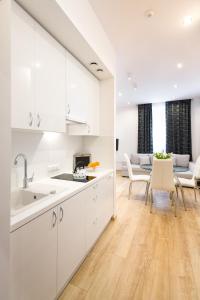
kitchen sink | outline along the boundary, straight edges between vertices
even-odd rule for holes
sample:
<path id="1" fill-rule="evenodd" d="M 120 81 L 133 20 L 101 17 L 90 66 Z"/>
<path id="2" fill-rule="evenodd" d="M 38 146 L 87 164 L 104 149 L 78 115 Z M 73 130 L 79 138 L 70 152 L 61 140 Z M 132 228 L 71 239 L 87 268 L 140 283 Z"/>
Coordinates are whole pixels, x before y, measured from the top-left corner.
<path id="1" fill-rule="evenodd" d="M 37 201 L 41 200 L 46 197 L 52 196 L 56 194 L 62 193 L 62 192 L 70 189 L 70 187 L 62 184 L 52 184 L 50 180 L 50 182 L 46 180 L 46 182 L 39 183 L 35 183 L 31 184 L 29 188 L 25 189 L 17 189 L 11 192 L 11 216 L 14 216 L 28 208 L 33 205 L 37 203 Z"/>
<path id="2" fill-rule="evenodd" d="M 17 190 L 12 192 L 11 195 L 11 214 L 14 215 L 20 210 L 33 203 L 47 196 L 49 194 L 45 193 L 41 193 L 22 189 L 21 190 Z"/>

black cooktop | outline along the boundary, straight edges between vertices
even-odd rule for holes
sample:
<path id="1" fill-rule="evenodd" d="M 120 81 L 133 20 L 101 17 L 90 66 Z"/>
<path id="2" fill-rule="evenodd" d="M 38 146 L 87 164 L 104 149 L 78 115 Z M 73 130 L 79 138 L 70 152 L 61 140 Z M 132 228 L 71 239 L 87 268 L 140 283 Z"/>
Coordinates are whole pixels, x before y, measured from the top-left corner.
<path id="1" fill-rule="evenodd" d="M 86 178 L 84 179 L 74 179 L 73 174 L 68 173 L 65 173 L 52 177 L 52 179 L 57 179 L 69 181 L 82 182 L 86 183 L 96 178 L 97 177 L 91 176 L 86 176 Z"/>

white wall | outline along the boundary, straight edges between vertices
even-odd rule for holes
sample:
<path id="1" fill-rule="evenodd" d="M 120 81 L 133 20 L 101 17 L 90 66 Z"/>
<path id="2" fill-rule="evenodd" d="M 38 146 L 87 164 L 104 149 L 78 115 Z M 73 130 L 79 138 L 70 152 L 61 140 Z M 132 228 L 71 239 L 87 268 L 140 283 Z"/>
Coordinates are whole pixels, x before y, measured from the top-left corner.
<path id="1" fill-rule="evenodd" d="M 10 199 L 10 128 L 10 0 L 2 0 L 0 3 L 0 39 L 1 43 L 0 58 L 0 139 L 1 143 L 0 148 L 0 189 L 1 193 L 0 206 L 0 299 L 5 300 L 9 300 L 9 240 L 10 218 L 9 197 Z"/>
<path id="2" fill-rule="evenodd" d="M 60 168 L 59 172 L 65 171 L 72 172 L 73 164 L 73 155 L 78 152 L 82 151 L 83 147 L 82 138 L 80 137 L 73 137 L 66 134 L 56 133 L 36 133 L 13 131 L 12 136 L 12 189 L 22 186 L 23 172 L 23 162 L 19 160 L 19 164 L 16 166 L 13 165 L 14 159 L 17 154 L 21 152 L 27 156 L 28 162 L 28 176 L 31 176 L 34 171 L 34 180 L 42 179 L 48 176 L 53 176 L 55 172 L 48 172 L 48 166 L 53 164 L 58 164 Z"/>
<path id="3" fill-rule="evenodd" d="M 130 106 L 122 108 L 118 108 L 117 110 L 116 127 L 116 137 L 119 138 L 119 149 L 117 152 L 117 169 L 121 169 L 121 163 L 124 159 L 123 155 L 126 151 L 127 154 L 136 153 L 137 153 L 137 147 L 138 125 L 138 112 L 136 104 L 135 106 Z"/>
<path id="4" fill-rule="evenodd" d="M 102 26 L 99 20 L 93 10 L 88 0 L 71 1 L 63 0 L 57 0 L 58 3 L 65 12 L 68 17 L 90 46 L 96 53 L 101 60 L 106 66 L 113 75 L 115 74 L 116 63 L 115 58 L 115 54 L 112 45 L 104 31 Z"/>
<path id="5" fill-rule="evenodd" d="M 200 98 L 197 98 L 192 101 L 191 117 L 192 125 L 192 144 L 193 160 L 196 160 L 197 158 L 200 154 Z"/>

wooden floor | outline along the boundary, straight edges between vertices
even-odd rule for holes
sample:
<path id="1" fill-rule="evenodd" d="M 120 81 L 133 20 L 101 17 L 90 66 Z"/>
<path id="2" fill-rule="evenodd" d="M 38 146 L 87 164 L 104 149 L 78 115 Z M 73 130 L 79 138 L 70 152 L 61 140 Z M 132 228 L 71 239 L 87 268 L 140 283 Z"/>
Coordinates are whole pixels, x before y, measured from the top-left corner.
<path id="1" fill-rule="evenodd" d="M 134 185 L 132 199 L 128 201 L 128 179 L 117 176 L 118 215 L 117 219 L 111 222 L 93 249 L 71 281 L 60 298 L 60 300 L 134 300 L 186 300 L 195 300 L 200 299 L 200 195 L 197 203 L 194 202 L 193 193 L 189 188 L 185 190 L 188 210 L 185 213 L 180 200 L 177 219 L 175 218 L 166 194 L 160 193 L 155 195 L 153 214 L 149 214 L 149 207 L 144 206 L 144 197 L 145 185 L 141 183 Z"/>

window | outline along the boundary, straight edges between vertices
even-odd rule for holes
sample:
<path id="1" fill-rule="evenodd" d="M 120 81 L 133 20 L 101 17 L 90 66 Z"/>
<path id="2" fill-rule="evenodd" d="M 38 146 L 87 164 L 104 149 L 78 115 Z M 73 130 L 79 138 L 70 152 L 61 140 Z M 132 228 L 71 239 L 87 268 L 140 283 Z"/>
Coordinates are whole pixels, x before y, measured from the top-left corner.
<path id="1" fill-rule="evenodd" d="M 153 129 L 153 152 L 161 152 L 166 151 L 166 123 L 165 106 L 165 102 L 161 103 L 158 103 L 152 104 L 152 109 Z"/>

